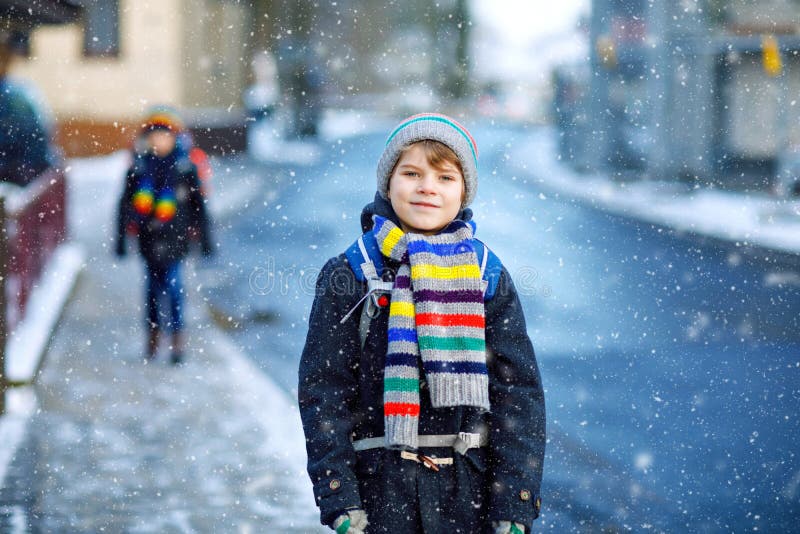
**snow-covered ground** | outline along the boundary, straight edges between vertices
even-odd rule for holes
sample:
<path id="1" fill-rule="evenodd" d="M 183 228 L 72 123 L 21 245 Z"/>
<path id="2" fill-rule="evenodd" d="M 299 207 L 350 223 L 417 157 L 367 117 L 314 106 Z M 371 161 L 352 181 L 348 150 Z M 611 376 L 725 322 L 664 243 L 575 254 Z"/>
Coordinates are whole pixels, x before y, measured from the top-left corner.
<path id="1" fill-rule="evenodd" d="M 602 173 L 578 174 L 558 158 L 555 130 L 548 128 L 537 128 L 522 142 L 509 148 L 509 159 L 522 170 L 534 175 L 545 188 L 571 198 L 579 199 L 601 209 L 677 230 L 716 238 L 743 245 L 752 245 L 789 253 L 800 253 L 800 199 L 782 199 L 766 193 L 745 193 L 705 188 L 688 189 L 680 183 L 651 181 L 619 182 Z M 276 135 L 280 127 L 268 122 L 257 128 L 252 138 L 252 153 L 258 160 L 274 162 L 315 163 L 319 155 L 310 143 L 281 141 Z M 326 111 L 320 129 L 321 140 L 328 141 L 374 132 L 388 132 L 394 121 L 386 117 L 375 118 L 356 110 Z"/>
<path id="2" fill-rule="evenodd" d="M 6 393 L 6 413 L 0 419 L 0 468 L 0 489 L 3 485 L 6 477 L 7 470 L 15 452 L 23 440 L 29 419 L 37 407 L 37 403 L 34 390 L 29 386 L 14 388 Z"/>
<path id="3" fill-rule="evenodd" d="M 28 383 L 32 381 L 59 317 L 82 266 L 84 253 L 81 247 L 73 243 L 67 243 L 60 246 L 55 250 L 51 259 L 42 274 L 38 284 L 32 292 L 27 303 L 25 317 L 10 334 L 6 346 L 6 376 L 12 383 Z"/>
<path id="4" fill-rule="evenodd" d="M 317 140 L 290 140 L 285 138 L 286 127 L 281 116 L 263 120 L 248 126 L 248 145 L 249 155 L 256 161 L 275 163 L 288 163 L 302 165 L 312 165 L 318 162 L 321 154 L 316 142 L 335 142 L 342 139 L 375 132 L 387 132 L 394 123 L 392 119 L 355 109 L 326 109 L 321 116 Z"/>
<path id="5" fill-rule="evenodd" d="M 687 232 L 794 254 L 800 253 L 800 203 L 761 195 L 701 189 L 690 190 L 678 184 L 652 182 L 618 183 L 602 175 L 577 175 L 557 160 L 553 130 L 536 129 L 522 141 L 509 148 L 508 157 L 523 172 L 534 175 L 544 189 L 563 198 L 575 198 L 601 209 Z M 260 435 L 267 436 L 259 453 L 272 461 L 278 459 L 284 473 L 277 475 L 267 472 L 249 481 L 246 491 L 257 493 L 261 487 L 275 486 L 275 476 L 291 480 L 290 494 L 303 496 L 303 500 L 294 511 L 313 509 L 310 485 L 304 473 L 303 439 L 295 403 L 265 375 L 221 332 L 205 332 L 208 343 L 217 347 L 222 359 L 218 363 L 227 370 L 235 387 L 225 406 L 236 405 L 223 428 L 239 428 L 255 425 Z M 104 284 L 120 284 L 113 279 L 135 273 L 130 265 L 115 273 L 102 266 L 112 263 L 113 214 L 129 157 L 124 151 L 103 157 L 71 160 L 68 166 L 70 239 L 89 250 L 88 265 L 99 269 Z M 36 402 L 29 390 L 19 390 L 9 399 L 10 415 L 0 418 L 0 488 L 13 453 L 23 439 L 27 422 L 35 410 Z M 225 159 L 224 166 L 217 166 L 216 189 L 210 203 L 211 212 L 219 218 L 235 213 L 238 207 L 250 201 L 247 181 L 263 179 L 255 170 L 251 178 L 239 180 L 236 187 L 224 187 L 226 172 L 241 173 L 245 168 Z M 321 131 L 321 142 L 331 142 L 360 133 L 388 130 L 393 123 L 391 119 L 374 120 L 355 112 L 327 116 Z M 298 165 L 311 164 L 319 157 L 314 143 L 288 143 L 265 135 L 260 141 L 271 146 L 255 148 L 262 161 L 291 162 Z M 126 317 L 127 321 L 138 329 L 138 317 Z M 201 299 L 196 287 L 189 299 L 196 301 Z M 138 298 L 137 290 L 131 290 L 132 297 Z"/>
<path id="6" fill-rule="evenodd" d="M 567 198 L 579 199 L 601 209 L 677 230 L 711 237 L 742 245 L 750 245 L 795 254 L 800 253 L 800 200 L 780 199 L 767 194 L 743 193 L 703 188 L 689 189 L 678 183 L 649 181 L 617 182 L 602 174 L 580 175 L 558 159 L 554 130 L 544 128 L 536 131 L 523 142 L 511 148 L 510 159 L 523 170 L 534 175 L 542 186 Z"/>
<path id="7" fill-rule="evenodd" d="M 248 485 L 241 490 L 247 501 L 261 513 L 273 517 L 287 514 L 282 521 L 285 527 L 299 523 L 311 530 L 316 512 L 310 483 L 305 472 L 305 443 L 296 402 L 255 366 L 252 359 L 241 351 L 224 333 L 212 327 L 204 326 L 201 342 L 218 357 L 220 361 L 203 356 L 204 364 L 213 368 L 191 369 L 192 361 L 185 371 L 196 373 L 210 373 L 218 377 L 212 389 L 227 396 L 225 401 L 205 403 L 205 409 L 210 411 L 209 418 L 219 420 L 221 427 L 228 432 L 228 439 L 236 439 L 236 432 L 246 432 L 245 436 L 260 435 L 263 440 L 255 453 L 262 458 L 258 465 L 243 466 L 244 473 L 253 472 L 260 475 L 247 477 Z M 128 154 L 123 151 L 105 157 L 72 160 L 68 171 L 71 197 L 70 210 L 70 227 L 76 240 L 87 242 L 86 247 L 98 254 L 107 254 L 102 258 L 89 258 L 98 263 L 105 261 L 109 264 L 102 276 L 104 285 L 128 277 L 123 273 L 109 273 L 114 232 L 114 215 L 125 170 L 129 162 Z M 213 192 L 209 202 L 211 214 L 217 219 L 223 218 L 248 202 L 252 190 L 245 187 L 226 188 L 220 183 L 212 183 Z M 198 276 L 190 266 L 185 274 L 189 291 L 189 312 L 207 325 L 211 324 L 202 305 L 202 273 Z M 259 496 L 277 485 L 282 487 L 286 496 L 291 496 L 292 504 L 282 503 L 283 510 L 273 509 L 269 502 L 255 503 Z M 248 172 L 245 166 L 223 166 L 217 161 L 215 181 L 225 181 L 225 174 Z M 226 444 L 225 436 L 220 435 L 219 448 L 223 454 L 226 449 L 247 450 L 242 443 Z M 126 272 L 139 261 L 130 254 L 118 267 Z M 138 299 L 140 287 L 127 285 L 130 298 Z M 201 402 L 205 389 L 199 388 L 194 395 L 196 402 Z M 237 177 L 236 182 L 242 184 L 258 176 Z M 138 316 L 129 319 L 135 329 L 140 327 Z M 209 435 L 209 448 L 219 440 Z M 172 383 L 178 395 L 182 395 L 180 386 Z M 136 419 L 136 413 L 122 415 Z M 135 411 L 141 407 L 130 406 Z"/>
<path id="8" fill-rule="evenodd" d="M 123 151 L 102 157 L 68 161 L 68 222 L 72 247 L 85 250 L 84 277 L 60 325 L 38 381 L 39 400 L 32 388 L 18 389 L 8 396 L 8 414 L 0 418 L 0 489 L 8 482 L 6 474 L 27 434 L 43 441 L 47 464 L 60 465 L 41 484 L 57 486 L 41 489 L 44 528 L 64 528 L 78 517 L 84 526 L 154 532 L 171 528 L 186 532 L 215 530 L 226 524 L 259 531 L 259 525 L 311 532 L 321 530 L 305 466 L 304 439 L 296 402 L 272 382 L 224 333 L 215 329 L 202 304 L 202 277 L 190 263 L 185 272 L 190 327 L 203 328 L 190 337 L 188 365 L 172 377 L 166 376 L 163 361 L 141 369 L 141 321 L 140 317 L 141 269 L 135 253 L 120 261 L 112 257 L 116 208 L 129 156 Z M 212 213 L 221 219 L 249 200 L 247 187 L 221 188 L 211 204 Z M 106 517 L 80 503 L 116 499 L 115 490 L 128 496 Z M 76 263 L 75 254 L 63 253 L 50 267 L 56 277 Z M 136 491 L 137 484 L 152 484 L 159 495 Z M 95 462 L 105 457 L 89 476 L 85 462 Z M 25 523 L 26 511 L 17 506 L 16 518 Z M 52 295 L 64 292 L 52 290 L 43 300 L 55 302 Z M 245 172 L 233 161 L 229 172 Z M 172 450 L 171 440 L 189 450 Z M 238 176 L 237 182 L 244 183 L 251 178 Z M 220 515 L 214 507 L 230 510 Z M 132 469 L 142 480 L 130 477 Z M 140 508 L 152 508 L 142 515 Z"/>

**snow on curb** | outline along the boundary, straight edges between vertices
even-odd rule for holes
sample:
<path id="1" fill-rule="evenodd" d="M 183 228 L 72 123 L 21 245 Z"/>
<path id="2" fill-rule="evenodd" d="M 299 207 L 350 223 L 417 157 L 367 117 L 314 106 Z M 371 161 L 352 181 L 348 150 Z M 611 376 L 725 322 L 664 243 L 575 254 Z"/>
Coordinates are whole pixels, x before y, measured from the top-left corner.
<path id="1" fill-rule="evenodd" d="M 307 165 L 314 165 L 318 163 L 322 154 L 319 143 L 323 142 L 330 143 L 372 133 L 384 133 L 397 123 L 394 119 L 378 114 L 355 109 L 324 109 L 318 125 L 319 131 L 318 137 L 307 140 L 291 139 L 285 138 L 285 125 L 279 120 L 265 120 L 248 127 L 248 154 L 256 160 L 265 163 L 277 163 Z"/>
<path id="2" fill-rule="evenodd" d="M 6 413 L 0 417 L 0 462 L 0 489 L 4 486 L 6 475 L 10 464 L 18 448 L 22 442 L 26 432 L 28 421 L 37 408 L 37 403 L 34 390 L 29 386 L 10 389 L 6 394 Z"/>
<path id="3" fill-rule="evenodd" d="M 747 194 L 705 189 L 693 191 L 679 191 L 676 184 L 650 181 L 618 183 L 599 173 L 583 175 L 574 172 L 565 164 L 556 159 L 557 148 L 551 134 L 531 136 L 530 142 L 522 143 L 511 159 L 522 163 L 520 167 L 535 176 L 542 185 L 555 192 L 569 195 L 611 212 L 682 231 L 794 254 L 800 253 L 800 202 L 783 200 L 756 193 Z"/>
<path id="4" fill-rule="evenodd" d="M 14 383 L 29 383 L 33 381 L 52 333 L 82 266 L 84 255 L 83 249 L 78 244 L 62 244 L 56 250 L 44 270 L 37 286 L 35 286 L 29 298 L 24 318 L 10 335 L 6 347 L 5 363 L 8 380 Z"/>
<path id="5" fill-rule="evenodd" d="M 378 133 L 385 134 L 400 120 L 373 112 L 368 112 L 358 109 L 325 109 L 319 128 L 320 137 L 326 141 L 336 141 L 362 135 Z"/>
<path id="6" fill-rule="evenodd" d="M 131 155 L 129 150 L 120 150 L 101 156 L 78 158 L 70 158 L 66 169 L 69 185 L 77 184 L 98 183 L 103 185 L 112 184 L 116 187 L 121 187 L 126 171 L 131 163 Z"/>

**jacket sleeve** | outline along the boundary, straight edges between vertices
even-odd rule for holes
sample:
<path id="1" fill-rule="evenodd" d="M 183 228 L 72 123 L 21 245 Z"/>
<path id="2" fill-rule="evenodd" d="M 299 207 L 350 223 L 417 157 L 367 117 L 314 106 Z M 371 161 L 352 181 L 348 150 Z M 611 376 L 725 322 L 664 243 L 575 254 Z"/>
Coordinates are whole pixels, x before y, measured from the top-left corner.
<path id="1" fill-rule="evenodd" d="M 208 211 L 206 207 L 206 198 L 202 195 L 201 185 L 196 168 L 192 163 L 191 170 L 187 172 L 186 177 L 189 183 L 190 224 L 198 233 L 202 253 L 207 256 L 213 252 L 212 240 L 210 233 L 210 225 Z"/>
<path id="2" fill-rule="evenodd" d="M 132 167 L 126 174 L 123 192 L 119 200 L 117 212 L 117 224 L 116 247 L 117 251 L 124 251 L 125 247 L 125 243 L 129 212 L 132 200 L 134 184 L 134 173 Z"/>
<path id="3" fill-rule="evenodd" d="M 343 325 L 339 321 L 358 301 L 363 292 L 344 259 L 340 257 L 331 260 L 325 265 L 317 280 L 316 295 L 309 319 L 309 330 L 300 363 L 298 393 L 300 412 L 304 429 L 308 459 L 308 471 L 313 484 L 315 497 L 320 510 L 322 524 L 329 525 L 343 509 L 362 506 L 354 469 L 356 458 L 351 442 L 354 407 L 357 400 L 359 350 L 358 313 L 354 313 Z"/>
<path id="4" fill-rule="evenodd" d="M 0 179 L 22 186 L 27 185 L 49 166 L 48 157 L 50 137 L 41 122 L 34 105 L 28 98 L 16 90 L 11 89 L 0 104 L 6 107 L 3 112 L 0 122 L 3 126 L 0 130 Z"/>
<path id="5" fill-rule="evenodd" d="M 490 393 L 491 411 L 489 415 L 490 487 L 490 519 L 515 521 L 529 526 L 539 516 L 540 492 L 545 446 L 545 409 L 543 389 L 533 347 L 528 335 L 521 305 L 509 273 L 503 268 L 495 295 L 486 305 L 486 340 L 489 353 Z"/>

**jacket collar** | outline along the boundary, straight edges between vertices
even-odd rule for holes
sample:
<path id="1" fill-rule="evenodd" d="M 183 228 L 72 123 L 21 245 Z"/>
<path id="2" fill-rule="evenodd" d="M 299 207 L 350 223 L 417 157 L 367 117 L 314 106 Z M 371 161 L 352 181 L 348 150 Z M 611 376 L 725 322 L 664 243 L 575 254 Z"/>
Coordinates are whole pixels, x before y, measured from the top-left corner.
<path id="1" fill-rule="evenodd" d="M 363 208 L 361 215 L 361 220 L 362 232 L 365 233 L 371 230 L 373 226 L 372 215 L 379 215 L 390 220 L 399 227 L 401 224 L 389 201 L 376 192 L 374 200 Z M 465 208 L 458 213 L 456 218 L 466 222 L 472 219 L 473 213 L 470 208 Z"/>

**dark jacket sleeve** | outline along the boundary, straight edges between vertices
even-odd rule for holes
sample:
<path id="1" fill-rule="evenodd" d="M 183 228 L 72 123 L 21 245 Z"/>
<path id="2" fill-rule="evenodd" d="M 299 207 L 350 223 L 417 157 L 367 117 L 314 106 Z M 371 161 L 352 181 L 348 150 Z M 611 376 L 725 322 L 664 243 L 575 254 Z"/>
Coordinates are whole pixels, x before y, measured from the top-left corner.
<path id="1" fill-rule="evenodd" d="M 340 256 L 329 261 L 322 270 L 316 283 L 316 295 L 309 319 L 309 329 L 300 364 L 298 394 L 301 416 L 305 434 L 308 459 L 308 471 L 313 484 L 315 497 L 321 513 L 321 524 L 329 525 L 343 509 L 361 506 L 358 485 L 354 470 L 356 458 L 351 442 L 354 409 L 357 398 L 358 383 L 357 379 L 359 355 L 358 312 L 354 313 L 343 325 L 339 321 L 358 301 L 363 291 L 355 279 L 345 260 Z"/>
<path id="2" fill-rule="evenodd" d="M 50 137 L 41 121 L 34 104 L 29 98 L 15 89 L 10 89 L 0 100 L 0 104 L 3 108 L 1 113 L 0 124 L 0 180 L 10 182 L 22 186 L 27 185 L 49 166 L 49 149 Z"/>
<path id="3" fill-rule="evenodd" d="M 197 167 L 191 164 L 191 170 L 186 173 L 186 178 L 189 184 L 190 226 L 197 230 L 202 253 L 207 256 L 213 252 L 212 240 L 210 233 L 210 224 L 208 212 L 206 205 L 206 198 L 202 195 L 201 184 L 197 172 Z"/>
<path id="4" fill-rule="evenodd" d="M 521 305 L 509 273 L 503 268 L 495 295 L 486 305 L 486 339 L 489 352 L 490 391 L 491 411 L 489 415 L 490 487 L 490 519 L 516 521 L 529 526 L 539 514 L 540 494 L 545 445 L 545 409 L 543 389 L 533 347 L 528 335 Z"/>
<path id="5" fill-rule="evenodd" d="M 116 250 L 123 253 L 125 249 L 125 241 L 130 207 L 131 207 L 134 185 L 134 172 L 132 167 L 126 174 L 123 192 L 119 200 L 117 212 L 117 221 Z"/>

